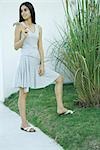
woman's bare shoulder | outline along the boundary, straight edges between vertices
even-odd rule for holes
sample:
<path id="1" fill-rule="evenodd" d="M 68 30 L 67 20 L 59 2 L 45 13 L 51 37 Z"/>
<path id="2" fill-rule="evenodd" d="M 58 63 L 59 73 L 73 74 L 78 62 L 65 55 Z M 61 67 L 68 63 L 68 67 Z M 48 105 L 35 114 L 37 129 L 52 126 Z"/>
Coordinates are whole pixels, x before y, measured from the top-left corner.
<path id="1" fill-rule="evenodd" d="M 14 28 L 17 30 L 22 30 L 22 23 L 20 22 L 16 22 L 12 25 L 16 27 Z"/>
<path id="2" fill-rule="evenodd" d="M 42 30 L 42 26 L 39 24 L 37 24 L 37 26 L 39 30 L 40 33 Z"/>
<path id="3" fill-rule="evenodd" d="M 43 27 L 39 24 L 36 25 L 40 28 L 41 28 Z"/>

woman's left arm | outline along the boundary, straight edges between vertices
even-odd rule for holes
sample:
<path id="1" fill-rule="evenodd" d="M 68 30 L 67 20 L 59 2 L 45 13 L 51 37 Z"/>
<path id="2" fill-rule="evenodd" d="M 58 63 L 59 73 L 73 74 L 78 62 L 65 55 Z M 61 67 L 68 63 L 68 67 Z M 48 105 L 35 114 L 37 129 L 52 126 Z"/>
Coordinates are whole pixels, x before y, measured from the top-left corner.
<path id="1" fill-rule="evenodd" d="M 38 48 L 40 56 L 40 63 L 39 70 L 39 74 L 42 75 L 44 74 L 44 52 L 42 40 L 42 29 L 39 25 L 39 35 L 38 44 Z"/>

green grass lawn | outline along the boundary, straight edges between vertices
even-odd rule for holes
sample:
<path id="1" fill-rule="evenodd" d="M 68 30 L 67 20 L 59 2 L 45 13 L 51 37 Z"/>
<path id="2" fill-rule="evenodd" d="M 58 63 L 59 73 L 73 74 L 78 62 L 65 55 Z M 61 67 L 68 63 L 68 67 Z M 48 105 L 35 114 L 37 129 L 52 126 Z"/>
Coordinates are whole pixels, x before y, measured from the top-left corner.
<path id="1" fill-rule="evenodd" d="M 64 149 L 65 150 L 100 150 L 100 109 L 98 108 L 80 108 L 77 106 L 75 106 L 73 100 L 77 99 L 77 95 L 74 88 L 72 84 L 68 84 L 70 85 L 64 85 L 64 93 L 63 97 L 65 106 L 74 110 L 76 111 L 73 115 L 59 116 L 57 115 L 56 110 L 56 101 L 54 91 L 54 85 L 51 85 L 43 89 L 35 90 L 30 90 L 30 92 L 27 97 L 26 106 L 27 117 L 28 121 L 38 127 L 44 132 L 57 141 Z M 17 103 L 18 97 L 18 93 L 15 93 L 8 97 L 4 103 L 7 106 L 12 110 L 18 113 L 18 108 Z"/>

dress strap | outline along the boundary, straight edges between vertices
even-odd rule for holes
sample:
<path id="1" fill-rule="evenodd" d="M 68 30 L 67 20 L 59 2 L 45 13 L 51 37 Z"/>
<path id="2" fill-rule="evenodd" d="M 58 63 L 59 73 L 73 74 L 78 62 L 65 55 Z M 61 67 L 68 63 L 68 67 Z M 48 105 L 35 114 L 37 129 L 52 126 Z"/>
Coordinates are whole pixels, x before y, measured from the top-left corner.
<path id="1" fill-rule="evenodd" d="M 27 27 L 24 22 L 21 22 L 21 26 L 22 25 L 25 27 Z"/>
<path id="2" fill-rule="evenodd" d="M 35 31 L 34 32 L 23 22 L 20 23 L 25 27 L 29 29 L 28 30 L 34 33 L 36 30 L 36 23 L 35 26 Z"/>
<path id="3" fill-rule="evenodd" d="M 20 25 L 20 22 L 17 22 L 13 23 L 13 26 L 18 25 Z"/>
<path id="4" fill-rule="evenodd" d="M 40 31 L 41 26 L 40 28 L 40 25 L 37 25 L 38 35 Z"/>

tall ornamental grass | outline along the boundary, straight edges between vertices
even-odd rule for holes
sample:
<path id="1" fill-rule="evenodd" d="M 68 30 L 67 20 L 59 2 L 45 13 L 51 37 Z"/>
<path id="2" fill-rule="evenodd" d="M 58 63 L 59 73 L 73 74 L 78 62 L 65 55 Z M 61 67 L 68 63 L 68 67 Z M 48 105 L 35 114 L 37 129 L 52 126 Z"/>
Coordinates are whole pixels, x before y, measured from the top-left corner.
<path id="1" fill-rule="evenodd" d="M 77 11 L 76 16 L 74 13 L 70 13 L 70 8 L 69 1 L 71 0 L 66 0 L 66 7 L 64 4 L 64 8 L 66 17 L 66 28 L 62 27 L 58 28 L 59 34 L 60 32 L 61 39 L 60 41 L 56 40 L 53 43 L 53 55 L 56 59 L 57 65 L 62 64 L 64 65 L 66 70 L 69 69 L 73 77 L 74 85 L 76 89 L 78 96 L 78 100 L 77 98 L 76 103 L 83 107 L 96 106 L 100 106 L 100 6 L 99 1 L 95 0 L 77 0 Z"/>

